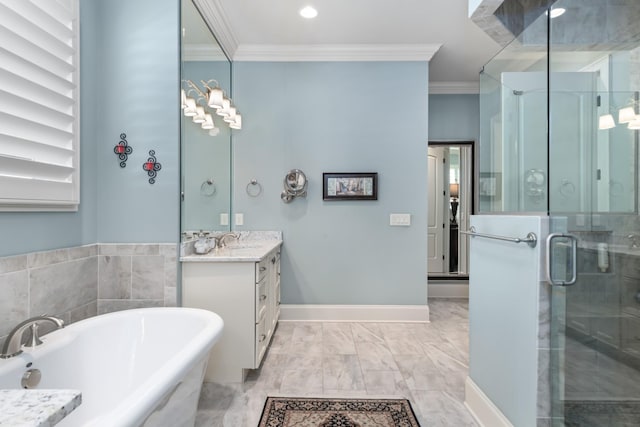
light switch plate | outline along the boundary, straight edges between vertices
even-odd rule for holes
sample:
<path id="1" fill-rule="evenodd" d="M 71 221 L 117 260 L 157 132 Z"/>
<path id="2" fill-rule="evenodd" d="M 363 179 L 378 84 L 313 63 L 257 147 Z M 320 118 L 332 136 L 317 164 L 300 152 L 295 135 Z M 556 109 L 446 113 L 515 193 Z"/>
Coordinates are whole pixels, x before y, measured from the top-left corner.
<path id="1" fill-rule="evenodd" d="M 244 224 L 244 220 L 243 213 L 236 213 L 235 216 L 235 225 L 236 225 L 240 226 Z"/>
<path id="2" fill-rule="evenodd" d="M 390 214 L 390 220 L 389 224 L 392 226 L 410 226 L 411 224 L 411 215 L 409 214 Z"/>
<path id="3" fill-rule="evenodd" d="M 229 223 L 229 217 L 228 213 L 220 213 L 220 225 L 228 225 Z"/>

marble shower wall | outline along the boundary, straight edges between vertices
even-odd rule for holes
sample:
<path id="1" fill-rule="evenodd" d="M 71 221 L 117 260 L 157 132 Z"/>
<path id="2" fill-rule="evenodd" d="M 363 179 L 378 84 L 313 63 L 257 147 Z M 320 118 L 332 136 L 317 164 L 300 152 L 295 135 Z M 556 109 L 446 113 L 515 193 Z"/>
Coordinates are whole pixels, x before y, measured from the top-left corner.
<path id="1" fill-rule="evenodd" d="M 0 258 L 0 344 L 14 326 L 27 318 L 45 313 L 61 317 L 68 324 L 99 314 L 132 308 L 176 305 L 177 267 L 177 246 L 173 244 L 96 244 Z"/>

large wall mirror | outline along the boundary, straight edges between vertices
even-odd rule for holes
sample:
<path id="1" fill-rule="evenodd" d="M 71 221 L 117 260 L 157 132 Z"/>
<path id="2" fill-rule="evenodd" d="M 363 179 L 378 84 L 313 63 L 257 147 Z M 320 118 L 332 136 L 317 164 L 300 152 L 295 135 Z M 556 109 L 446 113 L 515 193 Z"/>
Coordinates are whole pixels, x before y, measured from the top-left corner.
<path id="1" fill-rule="evenodd" d="M 195 123 L 192 117 L 185 116 L 183 111 L 181 122 L 181 231 L 186 232 L 202 230 L 224 231 L 230 229 L 228 218 L 230 212 L 231 178 L 231 132 L 228 125 L 217 115 L 212 115 L 215 128 L 211 130 L 203 128 L 202 123 Z M 191 0 L 181 0 L 182 47 L 181 70 L 182 88 L 188 96 L 196 99 L 197 104 L 202 105 L 206 102 L 186 81 L 191 81 L 206 93 L 206 88 L 202 82 L 207 82 L 212 87 L 217 84 L 229 95 L 231 87 L 231 64 L 197 9 Z"/>

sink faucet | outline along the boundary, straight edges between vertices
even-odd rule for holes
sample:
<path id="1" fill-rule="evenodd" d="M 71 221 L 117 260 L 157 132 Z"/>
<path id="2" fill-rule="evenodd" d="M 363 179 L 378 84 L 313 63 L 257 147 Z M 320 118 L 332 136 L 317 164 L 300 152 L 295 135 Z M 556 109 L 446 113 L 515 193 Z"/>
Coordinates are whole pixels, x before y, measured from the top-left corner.
<path id="1" fill-rule="evenodd" d="M 225 244 L 225 240 L 228 238 L 232 238 L 237 239 L 239 238 L 239 234 L 238 234 L 230 232 L 229 233 L 225 233 L 220 236 L 218 236 L 218 241 L 217 241 L 219 249 L 220 248 L 224 248 Z"/>
<path id="2" fill-rule="evenodd" d="M 52 323 L 55 327 L 56 330 L 64 327 L 64 321 L 58 318 L 51 316 L 43 315 L 30 318 L 18 324 L 7 336 L 0 352 L 0 358 L 4 359 L 13 357 L 22 353 L 22 342 L 24 337 L 24 333 L 29 329 L 31 332 L 31 339 L 23 346 L 28 347 L 33 347 L 42 344 L 38 332 L 39 323 L 46 322 Z"/>

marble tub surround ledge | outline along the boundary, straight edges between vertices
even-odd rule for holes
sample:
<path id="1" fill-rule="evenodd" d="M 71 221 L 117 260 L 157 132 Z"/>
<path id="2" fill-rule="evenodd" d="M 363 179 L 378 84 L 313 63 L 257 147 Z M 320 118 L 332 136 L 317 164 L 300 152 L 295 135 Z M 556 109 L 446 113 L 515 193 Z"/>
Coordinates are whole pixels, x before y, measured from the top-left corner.
<path id="1" fill-rule="evenodd" d="M 0 257 L 0 345 L 13 327 L 27 318 L 45 313 L 61 318 L 67 324 L 108 312 L 133 308 L 177 305 L 177 280 L 178 248 L 175 243 L 155 243 L 103 244 L 100 243 L 4 257 Z M 45 324 L 42 333 L 46 334 Z"/>
<path id="2" fill-rule="evenodd" d="M 58 390 L 36 389 L 32 390 L 14 389 L 0 390 L 0 426 L 41 427 L 54 426 L 81 404 L 82 400 L 81 392 L 77 390 Z"/>

